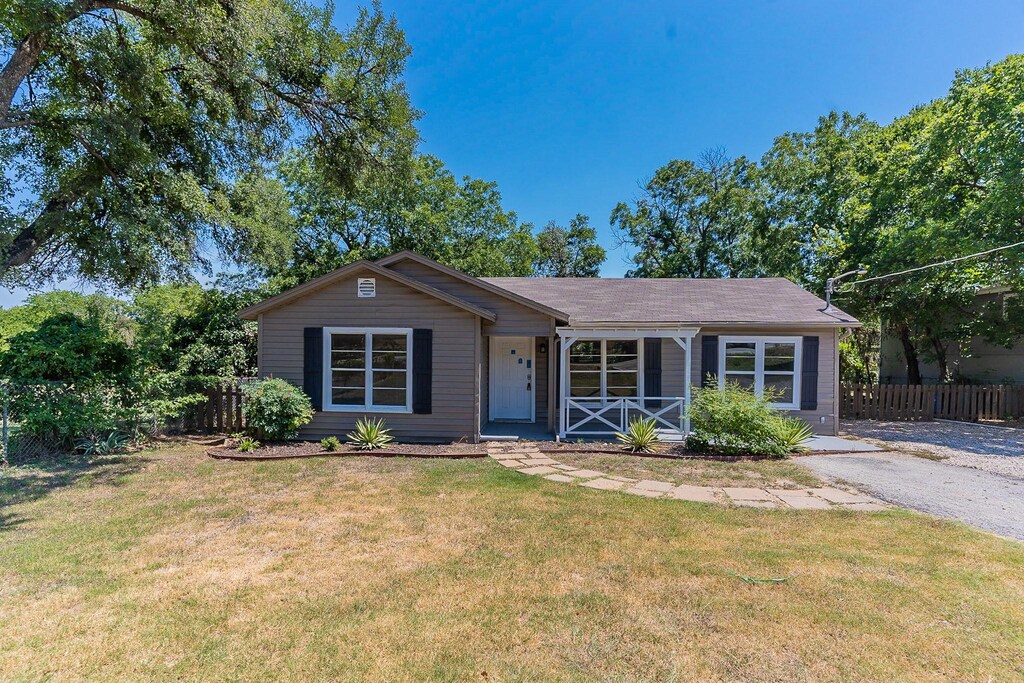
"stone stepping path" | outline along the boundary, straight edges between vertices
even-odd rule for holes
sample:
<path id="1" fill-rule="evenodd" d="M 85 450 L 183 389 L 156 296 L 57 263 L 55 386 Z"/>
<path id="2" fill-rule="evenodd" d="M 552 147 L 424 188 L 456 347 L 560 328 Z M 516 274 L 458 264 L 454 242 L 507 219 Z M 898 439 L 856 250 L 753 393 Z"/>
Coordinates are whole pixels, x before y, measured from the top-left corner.
<path id="1" fill-rule="evenodd" d="M 831 487 L 788 489 L 741 487 L 702 487 L 656 480 L 641 480 L 563 464 L 543 453 L 536 446 L 496 442 L 487 446 L 489 456 L 503 466 L 527 475 L 540 476 L 551 481 L 601 490 L 616 491 L 648 498 L 662 498 L 757 508 L 815 510 L 820 509 L 845 509 L 867 511 L 883 510 L 889 508 L 884 502 L 862 493 Z"/>

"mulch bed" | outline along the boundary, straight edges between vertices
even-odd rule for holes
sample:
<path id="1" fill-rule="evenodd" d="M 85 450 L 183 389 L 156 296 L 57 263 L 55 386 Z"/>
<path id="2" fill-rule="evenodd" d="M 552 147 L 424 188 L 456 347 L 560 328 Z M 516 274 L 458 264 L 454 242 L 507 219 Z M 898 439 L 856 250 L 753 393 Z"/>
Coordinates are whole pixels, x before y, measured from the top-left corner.
<path id="1" fill-rule="evenodd" d="M 318 442 L 295 441 L 291 442 L 267 443 L 251 453 L 244 453 L 231 446 L 224 446 L 207 450 L 209 456 L 218 459 L 243 460 L 249 461 L 260 460 L 274 460 L 298 458 L 340 456 L 406 457 L 425 458 L 479 458 L 486 457 L 486 450 L 477 444 L 459 443 L 437 444 L 392 444 L 382 449 L 370 451 L 360 451 L 346 444 L 334 451 L 324 451 Z"/>

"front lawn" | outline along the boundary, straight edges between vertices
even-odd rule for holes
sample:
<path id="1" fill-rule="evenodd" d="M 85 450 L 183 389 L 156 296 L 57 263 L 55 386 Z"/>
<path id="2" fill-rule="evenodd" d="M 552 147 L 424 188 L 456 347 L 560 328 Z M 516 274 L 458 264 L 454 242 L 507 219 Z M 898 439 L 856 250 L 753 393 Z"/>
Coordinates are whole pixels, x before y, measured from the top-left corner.
<path id="1" fill-rule="evenodd" d="M 451 461 L 348 457 L 252 463 L 213 461 L 195 447 L 175 447 L 68 468 L 20 469 L 0 480 L 0 680 L 404 680 L 475 681 L 852 680 L 1009 680 L 1024 677 L 1024 546 L 911 512 L 767 511 L 644 498 L 559 484 L 505 469 L 491 460 Z M 731 574 L 790 578 L 782 584 L 748 584 Z"/>

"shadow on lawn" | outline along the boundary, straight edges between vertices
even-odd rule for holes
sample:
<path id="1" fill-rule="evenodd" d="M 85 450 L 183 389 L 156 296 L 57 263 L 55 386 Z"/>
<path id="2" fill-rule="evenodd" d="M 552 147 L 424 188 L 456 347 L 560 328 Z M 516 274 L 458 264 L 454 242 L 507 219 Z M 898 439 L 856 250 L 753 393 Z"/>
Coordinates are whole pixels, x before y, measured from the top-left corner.
<path id="1" fill-rule="evenodd" d="M 144 467 L 149 459 L 137 453 L 128 453 L 108 456 L 87 456 L 79 454 L 60 454 L 23 462 L 12 462 L 11 467 L 0 471 L 0 534 L 28 520 L 25 516 L 10 511 L 11 507 L 36 500 L 62 489 L 82 483 L 106 485 L 117 485 L 119 479 Z"/>

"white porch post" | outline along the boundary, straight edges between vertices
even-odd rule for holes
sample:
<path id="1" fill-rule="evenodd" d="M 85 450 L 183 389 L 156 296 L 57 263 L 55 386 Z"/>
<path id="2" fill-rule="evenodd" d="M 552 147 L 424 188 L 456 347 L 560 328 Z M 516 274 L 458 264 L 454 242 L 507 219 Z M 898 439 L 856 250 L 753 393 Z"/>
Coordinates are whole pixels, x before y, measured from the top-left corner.
<path id="1" fill-rule="evenodd" d="M 570 348 L 576 338 L 572 337 L 562 337 L 560 347 L 560 377 L 558 389 L 559 403 L 559 438 L 563 440 L 566 436 L 566 432 L 568 416 L 568 401 L 569 393 L 568 389 L 569 363 L 569 354 Z"/>
<path id="2" fill-rule="evenodd" d="M 684 438 L 689 435 L 690 427 L 690 418 L 689 413 L 691 393 L 691 380 L 692 376 L 691 359 L 691 348 L 695 337 L 691 336 L 686 339 L 685 349 L 684 404 L 685 414 L 684 412 L 683 434 Z"/>

